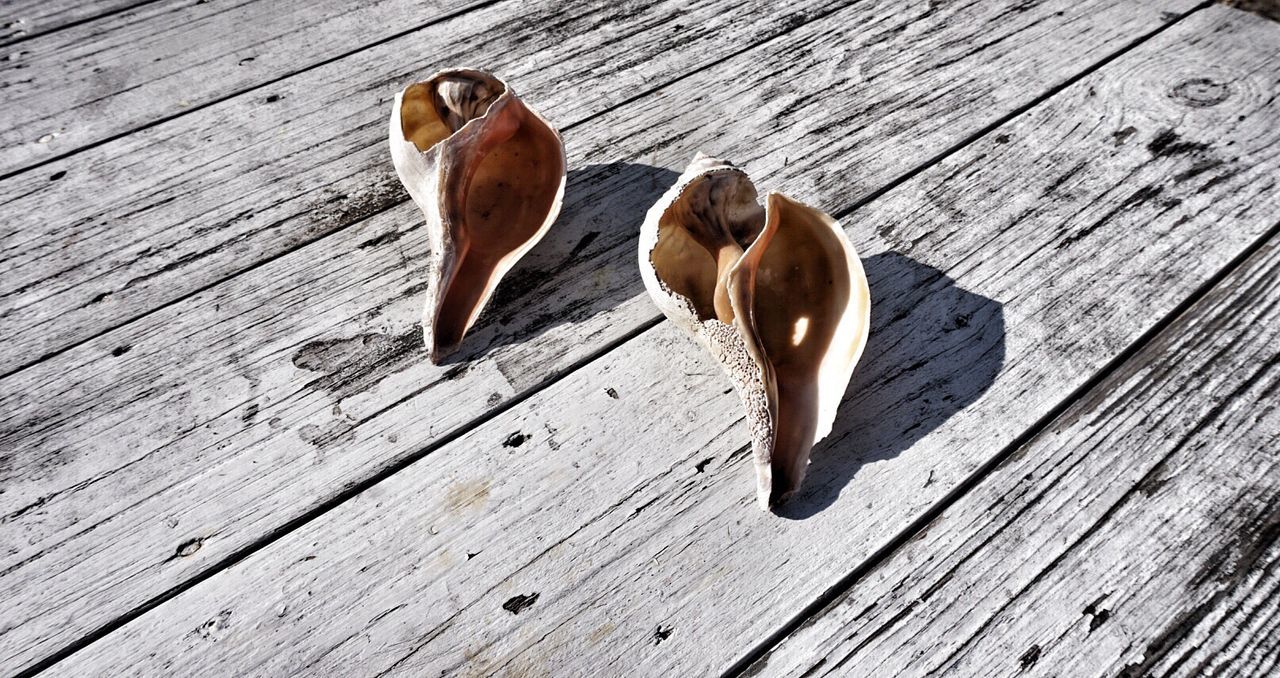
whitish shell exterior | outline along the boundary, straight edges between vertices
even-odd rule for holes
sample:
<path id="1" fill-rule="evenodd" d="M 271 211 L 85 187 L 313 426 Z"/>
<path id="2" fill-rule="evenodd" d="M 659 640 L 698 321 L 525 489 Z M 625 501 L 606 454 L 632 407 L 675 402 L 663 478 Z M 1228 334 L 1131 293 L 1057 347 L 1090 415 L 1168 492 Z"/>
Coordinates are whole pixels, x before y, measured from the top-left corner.
<path id="1" fill-rule="evenodd" d="M 652 258 L 659 243 L 661 222 L 667 212 L 697 180 L 718 173 L 737 173 L 745 178 L 746 174 L 728 162 L 699 153 L 676 182 L 647 213 L 639 239 L 639 266 L 644 284 L 652 299 L 666 317 L 705 346 L 730 378 L 746 409 L 756 471 L 758 503 L 763 510 L 783 500 L 798 488 L 800 477 L 780 495 L 774 485 L 773 448 L 777 433 L 775 420 L 777 404 L 769 386 L 771 369 L 750 322 L 740 313 L 728 324 L 716 318 L 700 319 L 691 300 L 672 290 L 660 277 Z M 807 210 L 830 229 L 845 261 L 852 295 L 837 324 L 830 346 L 818 371 L 818 401 L 816 407 L 816 428 L 810 448 L 830 433 L 841 400 L 865 345 L 870 318 L 870 300 L 864 271 L 856 252 L 838 223 L 827 215 L 775 193 L 766 196 L 766 211 L 785 201 L 791 206 Z M 751 258 L 755 247 L 767 247 L 759 239 L 746 249 L 738 265 Z M 804 462 L 808 460 L 806 448 Z"/>

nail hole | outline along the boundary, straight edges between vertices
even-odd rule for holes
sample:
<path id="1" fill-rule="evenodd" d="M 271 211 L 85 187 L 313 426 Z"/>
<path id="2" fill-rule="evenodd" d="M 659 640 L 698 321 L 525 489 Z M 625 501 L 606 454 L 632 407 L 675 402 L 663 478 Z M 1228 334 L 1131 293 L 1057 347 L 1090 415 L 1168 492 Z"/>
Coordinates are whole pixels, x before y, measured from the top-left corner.
<path id="1" fill-rule="evenodd" d="M 178 546 L 175 552 L 176 557 L 187 557 L 197 552 L 202 547 L 203 538 L 195 538 L 182 543 Z"/>

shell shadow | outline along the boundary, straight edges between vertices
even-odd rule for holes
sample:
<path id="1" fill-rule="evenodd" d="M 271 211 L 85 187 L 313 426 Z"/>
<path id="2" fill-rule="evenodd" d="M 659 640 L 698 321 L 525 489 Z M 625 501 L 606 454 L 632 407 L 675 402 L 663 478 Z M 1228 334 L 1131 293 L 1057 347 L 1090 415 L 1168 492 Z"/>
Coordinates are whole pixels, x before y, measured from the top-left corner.
<path id="1" fill-rule="evenodd" d="M 780 517 L 802 521 L 831 505 L 864 464 L 896 457 L 982 395 L 994 381 L 1003 366 L 1005 354 L 1005 325 L 1001 303 L 963 289 L 939 270 L 898 253 L 886 252 L 863 260 L 872 299 L 872 328 L 863 357 L 839 410 L 831 435 L 815 447 L 805 483 L 799 493 L 774 510 Z"/>
<path id="2" fill-rule="evenodd" d="M 578 168 L 568 172 L 563 210 L 542 241 L 527 253 L 502 280 L 486 308 L 464 340 L 461 349 L 445 360 L 446 364 L 471 361 L 507 346 L 528 341 L 562 324 L 581 321 L 608 310 L 644 291 L 636 262 L 639 231 L 647 211 L 676 180 L 678 172 L 639 163 L 615 162 Z"/>

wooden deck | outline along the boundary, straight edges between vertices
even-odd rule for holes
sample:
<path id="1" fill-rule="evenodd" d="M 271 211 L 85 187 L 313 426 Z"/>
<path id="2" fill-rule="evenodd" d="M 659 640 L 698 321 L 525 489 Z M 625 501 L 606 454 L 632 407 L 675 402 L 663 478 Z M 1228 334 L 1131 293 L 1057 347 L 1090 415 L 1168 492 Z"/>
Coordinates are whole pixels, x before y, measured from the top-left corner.
<path id="1" fill-rule="evenodd" d="M 1280 7 L 1270 0 L 1221 3 L 1186 0 L 832 0 L 231 2 L 12 0 L 0 8 L 0 230 L 0 675 L 492 675 L 535 676 L 1276 675 L 1280 661 Z M 742 407 L 709 355 L 659 316 L 634 265 L 642 215 L 699 149 L 741 163 L 760 184 L 817 205 L 839 218 L 862 255 L 873 297 L 872 335 L 830 437 L 816 448 L 805 491 L 774 514 L 757 510 Z M 393 171 L 385 140 L 389 101 L 401 86 L 446 65 L 493 69 L 562 130 L 571 164 L 564 212 L 549 234 L 509 275 L 457 358 L 440 368 L 426 361 L 420 328 L 426 232 Z"/>

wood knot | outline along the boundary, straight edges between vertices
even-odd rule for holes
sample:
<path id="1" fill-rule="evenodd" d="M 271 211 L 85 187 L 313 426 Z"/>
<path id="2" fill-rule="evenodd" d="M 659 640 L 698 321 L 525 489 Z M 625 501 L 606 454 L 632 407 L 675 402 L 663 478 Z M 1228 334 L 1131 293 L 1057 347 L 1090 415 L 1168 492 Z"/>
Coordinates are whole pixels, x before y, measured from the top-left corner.
<path id="1" fill-rule="evenodd" d="M 194 538 L 180 544 L 176 549 L 174 557 L 187 557 L 192 555 L 198 551 L 202 546 L 203 542 L 203 538 Z"/>
<path id="2" fill-rule="evenodd" d="M 1195 78 L 1184 81 L 1172 88 L 1169 94 L 1170 98 L 1186 106 L 1196 108 L 1202 108 L 1215 106 L 1227 100 L 1231 95 L 1230 87 L 1224 83 L 1217 82 L 1208 78 Z"/>

